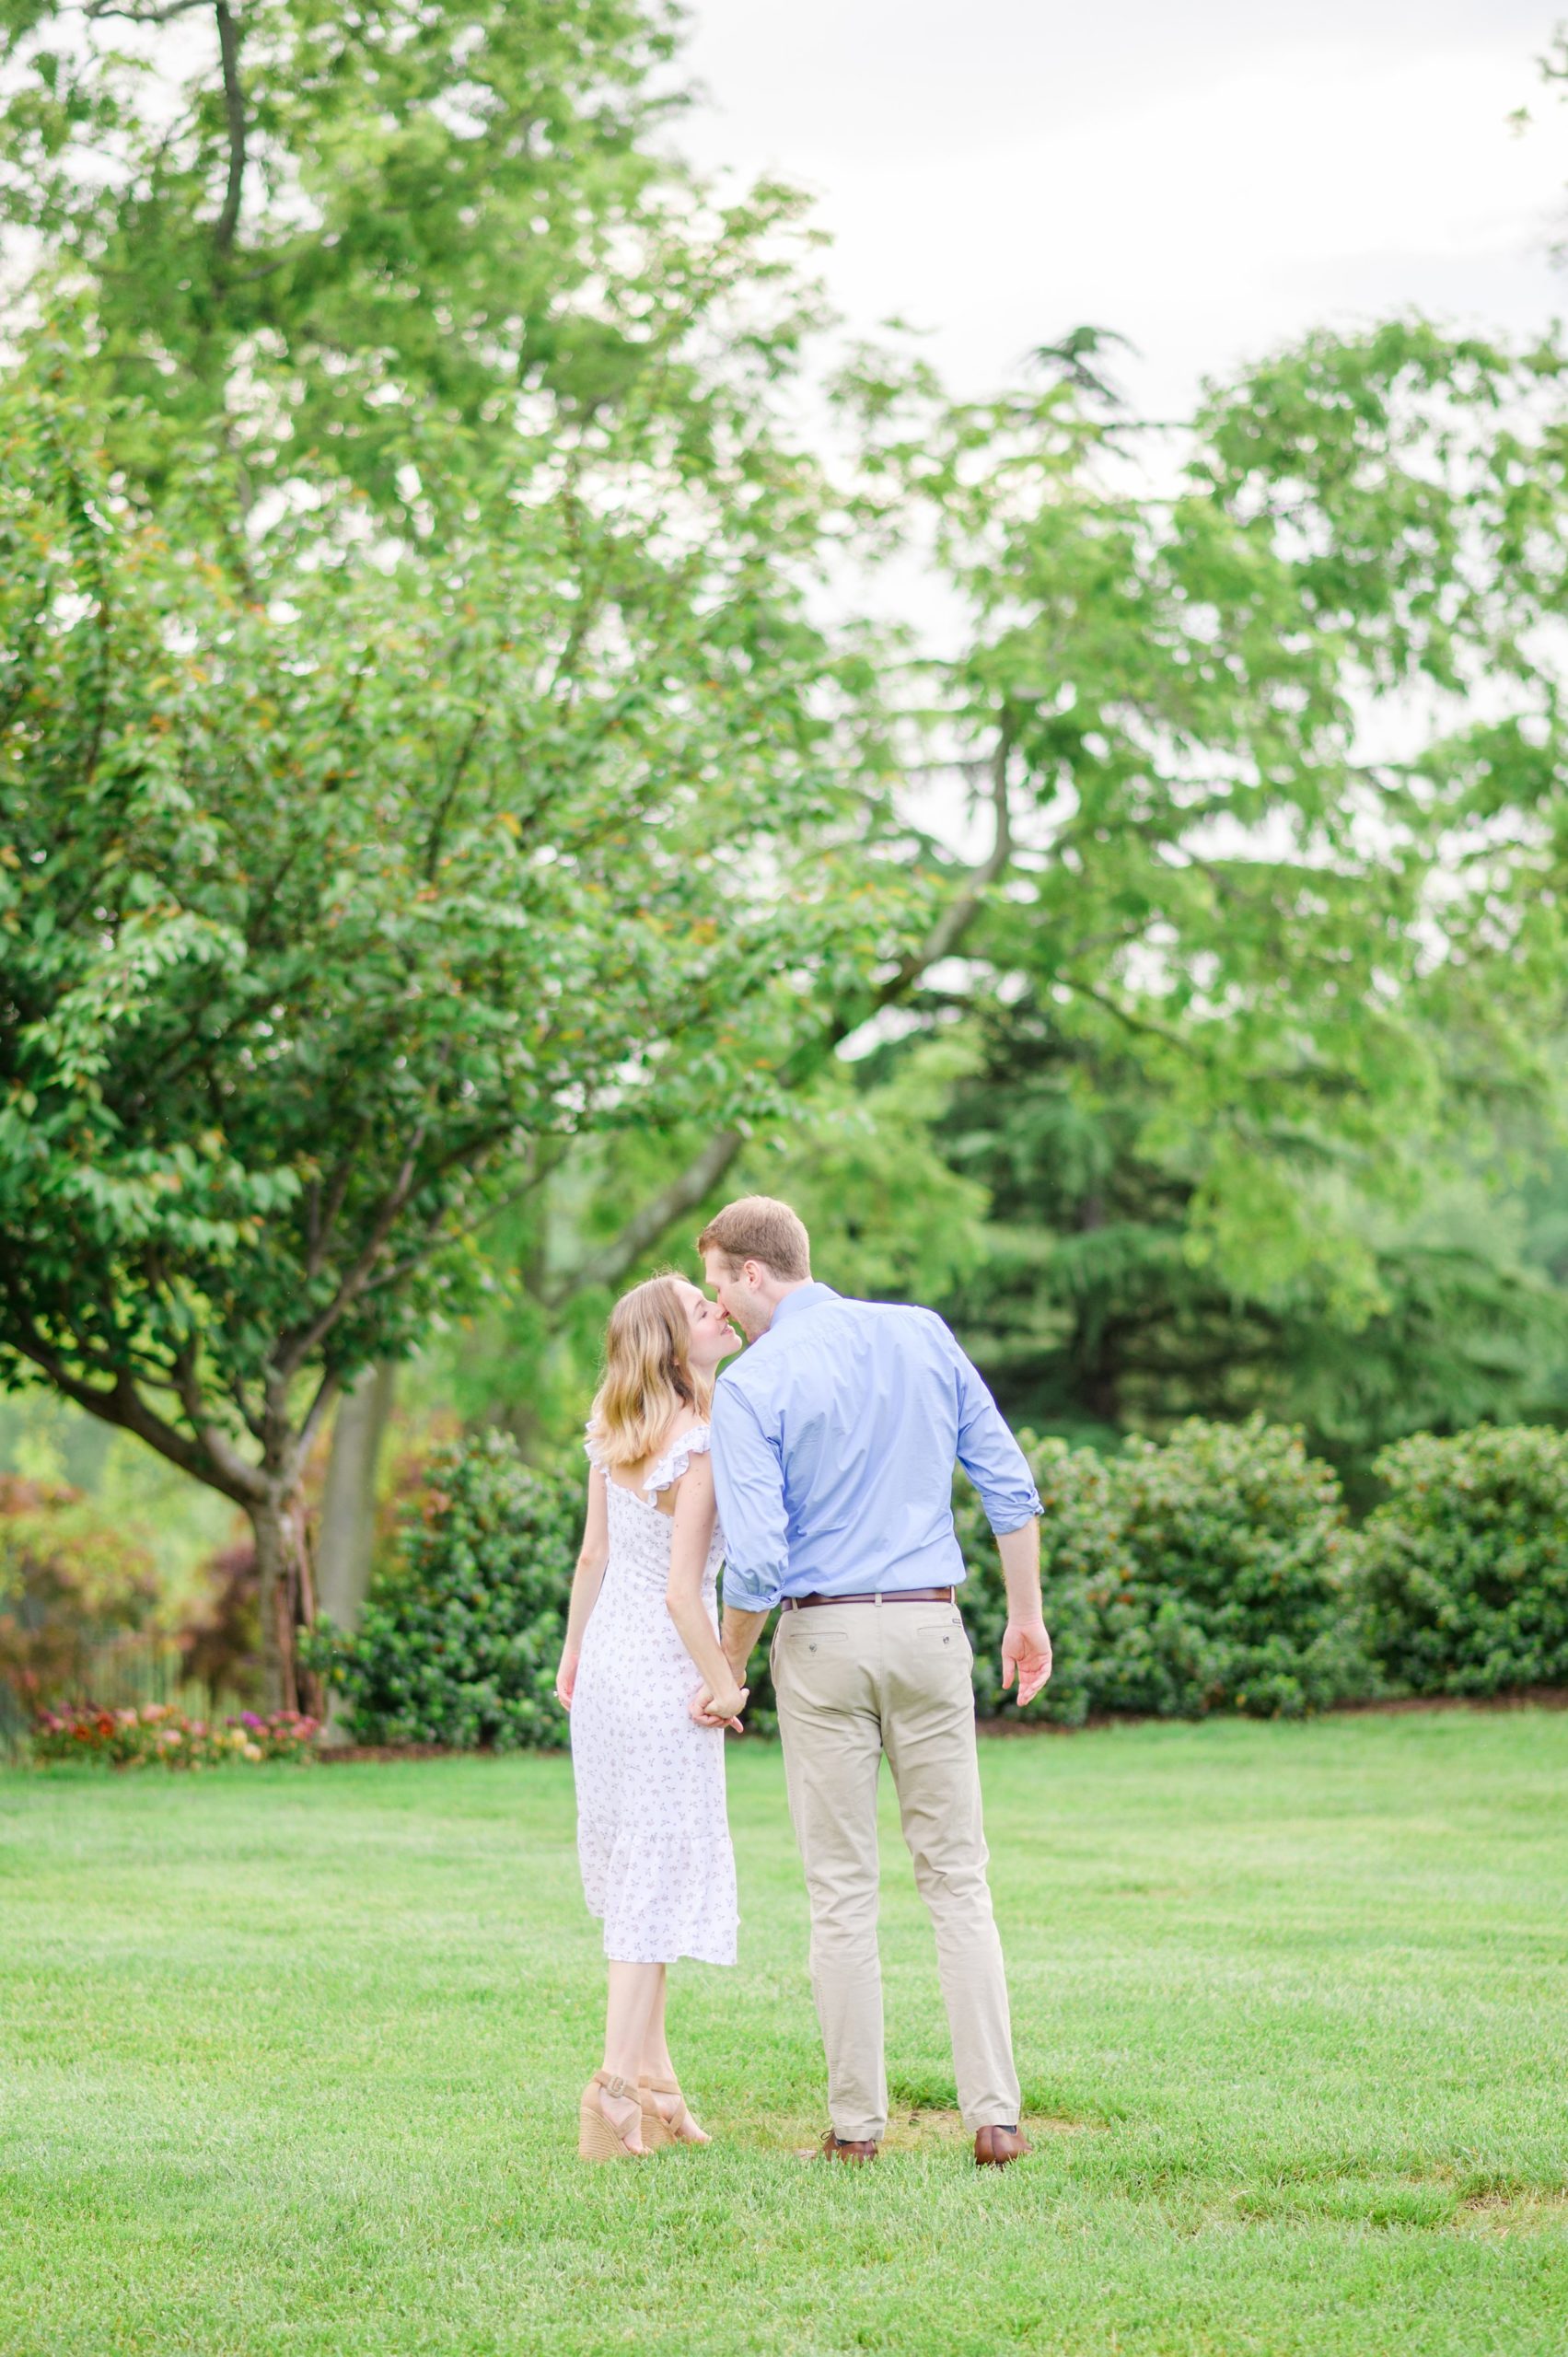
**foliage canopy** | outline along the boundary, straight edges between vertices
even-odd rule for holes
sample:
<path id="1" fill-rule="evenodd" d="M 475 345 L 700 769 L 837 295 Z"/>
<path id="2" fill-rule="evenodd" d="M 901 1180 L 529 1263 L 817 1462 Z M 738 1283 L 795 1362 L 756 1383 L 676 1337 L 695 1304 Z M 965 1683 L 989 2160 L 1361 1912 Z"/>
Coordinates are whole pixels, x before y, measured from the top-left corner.
<path id="1" fill-rule="evenodd" d="M 985 1151 L 900 1156 L 995 1041 L 1026 1062 L 1043 1031 L 1082 1143 L 1113 1098 L 1145 1255 L 1209 1329 L 1239 1299 L 1259 1323 L 1363 1332 L 1420 1288 L 1367 1212 L 1417 1202 L 1440 1137 L 1486 1131 L 1549 1086 L 1540 1040 L 1560 1018 L 1565 747 L 1556 653 L 1568 575 L 1564 357 L 1405 322 L 1308 340 L 1208 393 L 1179 441 L 1155 441 L 1113 403 L 1083 333 L 1039 350 L 1043 377 L 984 401 L 955 401 L 919 366 L 861 354 L 836 382 L 834 435 L 807 441 L 792 390 L 819 303 L 800 266 L 800 203 L 774 187 L 721 206 L 661 148 L 676 20 L 661 4 L 275 0 L 0 0 L 0 205 L 31 252 L 0 424 L 0 1375 L 36 1374 L 244 1505 L 255 1524 L 281 1684 L 310 1583 L 298 1531 L 300 1468 L 342 1387 L 484 1295 L 482 1225 L 502 1210 L 531 1337 L 582 1325 L 750 1158 L 789 1161 L 823 1205 L 885 1195 L 836 1238 L 851 1283 L 980 1289 L 981 1201 L 1042 1105 L 1016 1089 Z M 913 552 L 956 620 L 937 650 L 825 620 L 835 564 Z M 1054 1281 L 1103 1298 L 1116 1223 L 1085 1223 Z M 833 1053 L 903 1025 L 858 1105 Z M 973 799 L 979 856 L 952 853 L 955 787 Z M 1041 1225 L 1038 1162 L 1009 1225 Z"/>

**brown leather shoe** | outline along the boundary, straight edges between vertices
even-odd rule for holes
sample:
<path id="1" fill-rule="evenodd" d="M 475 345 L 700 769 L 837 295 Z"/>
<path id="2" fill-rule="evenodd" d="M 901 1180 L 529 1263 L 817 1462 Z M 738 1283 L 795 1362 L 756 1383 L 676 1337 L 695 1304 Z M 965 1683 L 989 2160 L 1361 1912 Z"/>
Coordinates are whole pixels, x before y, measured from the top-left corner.
<path id="1" fill-rule="evenodd" d="M 878 2158 L 878 2143 L 874 2141 L 842 2141 L 830 2129 L 823 2136 L 819 2149 L 807 2152 L 801 2157 L 853 2164 L 873 2163 Z"/>
<path id="2" fill-rule="evenodd" d="M 1030 2152 L 1032 2147 L 1018 2127 L 982 2126 L 975 2135 L 974 2156 L 976 2165 L 1004 2167 Z"/>

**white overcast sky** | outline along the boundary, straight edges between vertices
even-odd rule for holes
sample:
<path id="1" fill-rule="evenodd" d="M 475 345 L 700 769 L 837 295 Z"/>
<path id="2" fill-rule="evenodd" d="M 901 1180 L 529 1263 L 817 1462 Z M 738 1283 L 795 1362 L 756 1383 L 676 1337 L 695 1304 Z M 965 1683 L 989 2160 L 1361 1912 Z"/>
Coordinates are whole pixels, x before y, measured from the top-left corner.
<path id="1" fill-rule="evenodd" d="M 1415 307 L 1446 322 L 1528 332 L 1568 309 L 1568 276 L 1551 267 L 1545 249 L 1568 220 L 1568 117 L 1535 71 L 1562 0 L 695 0 L 687 60 L 706 98 L 680 124 L 679 144 L 705 166 L 781 172 L 813 192 L 834 242 L 825 274 L 852 330 L 868 331 L 891 314 L 930 331 L 929 350 L 957 390 L 980 393 L 1012 371 L 1024 352 L 1084 320 L 1121 330 L 1144 354 L 1121 373 L 1147 412 L 1170 413 L 1198 383 L 1308 327 Z M 1520 137 L 1506 118 L 1523 103 L 1535 126 Z"/>

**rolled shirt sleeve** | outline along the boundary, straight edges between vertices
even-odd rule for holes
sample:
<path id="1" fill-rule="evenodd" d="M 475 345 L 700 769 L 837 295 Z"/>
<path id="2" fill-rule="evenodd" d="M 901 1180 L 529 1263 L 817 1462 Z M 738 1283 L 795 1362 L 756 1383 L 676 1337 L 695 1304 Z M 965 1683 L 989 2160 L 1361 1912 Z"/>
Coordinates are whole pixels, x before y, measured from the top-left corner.
<path id="1" fill-rule="evenodd" d="M 782 1465 L 778 1454 L 760 1426 L 753 1407 L 737 1387 L 719 1380 L 711 1411 L 714 1437 L 713 1460 L 720 1525 L 725 1539 L 724 1596 L 726 1605 L 746 1611 L 769 1611 L 781 1601 L 788 1565 L 787 1521 Z"/>
<path id="2" fill-rule="evenodd" d="M 959 1462 L 977 1491 L 993 1535 L 1001 1536 L 1020 1528 L 1043 1511 L 1028 1462 L 978 1371 L 949 1334 L 958 1383 L 958 1428 L 957 1450 Z"/>

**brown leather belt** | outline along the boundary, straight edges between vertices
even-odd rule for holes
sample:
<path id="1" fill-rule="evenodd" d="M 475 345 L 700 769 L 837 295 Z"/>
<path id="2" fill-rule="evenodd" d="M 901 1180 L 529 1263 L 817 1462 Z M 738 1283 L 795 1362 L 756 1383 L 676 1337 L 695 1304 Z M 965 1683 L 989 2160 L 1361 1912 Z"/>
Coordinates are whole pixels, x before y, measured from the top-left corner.
<path id="1" fill-rule="evenodd" d="M 784 1598 L 784 1608 L 793 1610 L 817 1607 L 865 1603 L 877 1604 L 900 1602 L 940 1603 L 952 1604 L 956 1591 L 949 1587 L 925 1587 L 890 1591 L 830 1596 L 814 1592 L 799 1597 Z"/>

